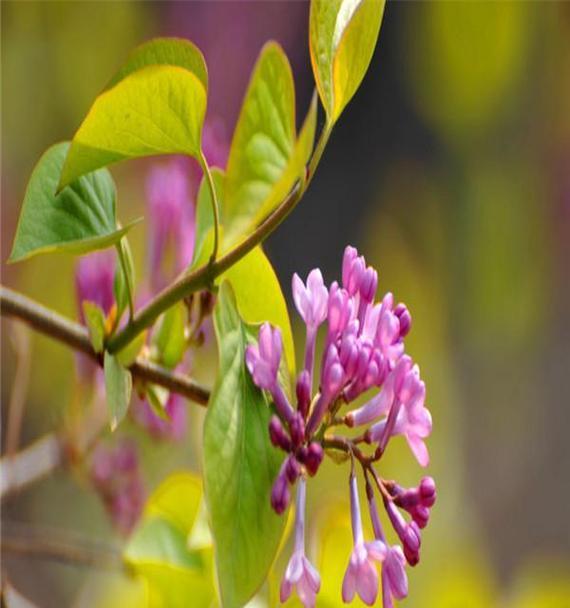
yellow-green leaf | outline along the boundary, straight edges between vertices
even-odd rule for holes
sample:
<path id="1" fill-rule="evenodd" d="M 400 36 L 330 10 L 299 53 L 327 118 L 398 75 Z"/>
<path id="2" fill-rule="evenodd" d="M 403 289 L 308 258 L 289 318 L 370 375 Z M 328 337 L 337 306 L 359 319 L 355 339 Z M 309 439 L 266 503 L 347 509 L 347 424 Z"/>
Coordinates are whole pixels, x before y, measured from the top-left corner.
<path id="1" fill-rule="evenodd" d="M 167 37 L 169 38 L 156 38 L 142 44 L 132 51 L 123 65 L 107 85 L 106 89 L 111 88 L 130 74 L 144 67 L 152 65 L 169 65 L 184 68 L 196 75 L 207 92 L 208 86 L 208 77 L 206 63 L 200 50 L 190 41 L 185 39 Z"/>
<path id="2" fill-rule="evenodd" d="M 357 90 L 367 70 L 374 51 L 380 28 L 386 0 L 312 0 L 310 14 L 310 56 L 318 91 L 330 122 L 334 124 Z"/>
<path id="3" fill-rule="evenodd" d="M 295 370 L 295 353 L 291 326 L 286 303 L 279 281 L 269 260 L 259 245 L 221 276 L 220 280 L 226 279 L 231 282 L 241 317 L 250 324 L 258 324 L 266 321 L 280 328 L 282 333 L 285 355 L 290 374 L 294 378 Z"/>
<path id="4" fill-rule="evenodd" d="M 88 301 L 83 301 L 82 306 L 85 322 L 87 326 L 91 343 L 95 352 L 99 353 L 103 351 L 105 335 L 105 316 L 103 311 L 96 303 Z"/>
<path id="5" fill-rule="evenodd" d="M 151 65 L 131 73 L 113 87 L 105 91 L 97 98 L 73 139 L 61 176 L 60 189 L 80 175 L 124 159 L 163 154 L 187 154 L 196 158 L 200 155 L 201 135 L 206 107 L 206 91 L 200 79 L 192 72 L 177 66 L 155 66 Z"/>
<path id="6" fill-rule="evenodd" d="M 130 402 L 132 387 L 132 377 L 130 372 L 118 362 L 118 358 L 105 351 L 104 358 L 104 369 L 106 396 L 108 406 L 111 419 L 110 425 L 113 432 L 126 414 Z"/>
<path id="7" fill-rule="evenodd" d="M 231 240 L 244 233 L 253 225 L 259 211 L 284 173 L 294 148 L 296 136 L 295 115 L 295 94 L 293 77 L 287 57 L 281 47 L 276 42 L 270 42 L 263 47 L 251 77 L 232 141 L 227 168 L 224 208 L 226 239 Z"/>

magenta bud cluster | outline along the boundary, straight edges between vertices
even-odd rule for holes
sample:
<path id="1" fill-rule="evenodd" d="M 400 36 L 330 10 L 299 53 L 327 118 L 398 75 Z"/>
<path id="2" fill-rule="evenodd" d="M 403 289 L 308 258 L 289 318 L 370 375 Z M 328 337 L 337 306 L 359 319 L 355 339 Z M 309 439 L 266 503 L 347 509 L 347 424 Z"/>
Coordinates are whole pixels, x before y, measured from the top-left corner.
<path id="1" fill-rule="evenodd" d="M 101 498 L 108 513 L 114 525 L 120 533 L 126 535 L 130 533 L 141 515 L 145 498 L 145 493 L 136 446 L 130 440 L 122 439 L 113 446 L 100 442 L 93 451 L 90 460 L 90 478 L 94 488 Z"/>
<path id="2" fill-rule="evenodd" d="M 350 602 L 357 594 L 366 605 L 373 605 L 377 598 L 380 580 L 377 567 L 381 566 L 382 600 L 385 608 L 406 596 L 408 587 L 405 565 L 415 566 L 420 560 L 421 530 L 426 527 L 436 498 L 435 483 L 431 477 L 424 477 L 417 488 L 404 489 L 393 482 L 383 481 L 372 467 L 382 457 L 392 437 L 403 436 L 420 465 L 426 467 L 430 461 L 426 441 L 432 430 L 431 414 L 425 406 L 426 388 L 418 366 L 405 351 L 405 339 L 412 328 L 412 318 L 406 304 L 396 302 L 389 291 L 377 303 L 378 274 L 352 246 L 345 249 L 342 265 L 342 281 L 326 287 L 320 269 L 311 270 L 305 283 L 296 273 L 292 282 L 293 300 L 306 328 L 304 365 L 296 380 L 293 404 L 289 397 L 291 391 L 280 384 L 279 368 L 283 364 L 281 331 L 266 323 L 261 326 L 257 343 L 247 346 L 245 360 L 255 386 L 271 394 L 275 413 L 269 421 L 269 436 L 273 445 L 287 454 L 272 487 L 271 503 L 276 513 L 283 513 L 290 504 L 293 484 L 302 484 L 303 502 L 306 479 L 317 474 L 328 442 L 351 455 L 350 498 L 354 544 L 342 587 L 343 601 Z M 298 544 L 282 582 L 282 601 L 295 588 L 305 608 L 315 605 L 318 579 Z M 361 462 L 366 482 L 368 505 L 375 539 L 365 541 L 354 466 L 357 458 Z M 384 535 L 370 479 L 373 472 L 386 515 L 401 544 L 391 546 Z M 324 348 L 319 361 L 316 356 L 317 334 L 323 324 Z M 358 437 L 342 436 L 343 424 L 345 430 L 358 429 Z M 350 405 L 365 393 L 368 399 L 357 407 Z M 373 452 L 367 457 L 359 446 L 372 445 Z"/>

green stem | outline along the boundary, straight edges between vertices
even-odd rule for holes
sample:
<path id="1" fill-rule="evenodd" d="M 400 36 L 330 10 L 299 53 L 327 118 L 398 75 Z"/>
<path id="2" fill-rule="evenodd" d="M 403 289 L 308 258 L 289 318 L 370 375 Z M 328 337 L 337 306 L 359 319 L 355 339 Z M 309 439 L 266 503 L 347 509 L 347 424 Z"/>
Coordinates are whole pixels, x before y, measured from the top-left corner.
<path id="1" fill-rule="evenodd" d="M 123 245 L 123 239 L 126 244 L 126 237 L 123 237 L 116 245 L 119 261 L 124 278 L 127 293 L 129 312 L 129 319 L 133 319 L 135 312 L 134 307 L 133 284 L 132 286 L 131 275 L 128 269 L 128 263 L 126 259 L 126 253 L 125 248 L 129 245 Z"/>
<path id="2" fill-rule="evenodd" d="M 332 130 L 332 125 L 327 123 L 321 134 L 308 168 L 308 176 L 304 183 L 298 182 L 276 209 L 241 243 L 221 257 L 191 272 L 182 274 L 170 285 L 163 290 L 145 306 L 138 311 L 130 322 L 120 331 L 111 338 L 107 344 L 107 350 L 112 354 L 117 352 L 127 345 L 141 332 L 152 324 L 158 316 L 181 299 L 211 284 L 218 276 L 222 274 L 268 237 L 281 223 L 295 207 L 307 189 L 321 157 Z"/>
<path id="3" fill-rule="evenodd" d="M 211 196 L 214 225 L 214 245 L 210 260 L 212 264 L 217 258 L 219 246 L 219 226 L 220 222 L 219 215 L 219 205 L 216 190 L 211 171 L 204 154 L 201 150 L 199 161 L 207 181 Z"/>

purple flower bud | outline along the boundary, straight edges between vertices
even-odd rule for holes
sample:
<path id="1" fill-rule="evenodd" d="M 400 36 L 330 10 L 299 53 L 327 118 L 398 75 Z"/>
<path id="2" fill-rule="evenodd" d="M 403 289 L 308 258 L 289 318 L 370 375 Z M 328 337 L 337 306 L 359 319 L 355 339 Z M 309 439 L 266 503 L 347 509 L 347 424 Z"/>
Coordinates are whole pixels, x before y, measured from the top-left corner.
<path id="1" fill-rule="evenodd" d="M 337 348 L 332 344 L 327 350 L 321 380 L 321 392 L 327 398 L 329 402 L 335 397 L 336 397 L 342 387 L 344 378 L 344 370 L 340 360 Z"/>
<path id="2" fill-rule="evenodd" d="M 419 490 L 423 505 L 431 508 L 434 504 L 436 499 L 436 487 L 435 482 L 432 477 L 427 476 L 423 477 L 420 483 Z"/>
<path id="3" fill-rule="evenodd" d="M 274 415 L 270 418 L 269 429 L 270 438 L 273 445 L 282 449 L 288 453 L 291 449 L 291 441 L 284 428 L 278 416 Z"/>
<path id="4" fill-rule="evenodd" d="M 306 455 L 304 457 L 304 464 L 309 475 L 314 476 L 318 470 L 322 461 L 324 456 L 324 452 L 322 446 L 316 442 L 312 442 L 308 447 Z"/>
<path id="5" fill-rule="evenodd" d="M 378 284 L 378 277 L 377 273 L 373 268 L 368 266 L 362 276 L 360 287 L 360 294 L 361 298 L 364 302 L 368 304 L 374 301 Z"/>
<path id="6" fill-rule="evenodd" d="M 403 545 L 405 555 L 408 562 L 411 566 L 415 566 L 419 561 L 419 551 L 421 543 L 421 538 L 420 529 L 414 520 L 408 525 L 395 504 L 391 501 L 385 500 L 385 507 L 393 527 L 400 539 Z"/>
<path id="7" fill-rule="evenodd" d="M 358 257 L 358 253 L 357 249 L 351 246 L 347 246 L 344 252 L 342 266 L 342 278 L 343 286 L 345 286 L 349 283 L 352 266 L 353 261 Z"/>
<path id="8" fill-rule="evenodd" d="M 405 304 L 399 303 L 394 310 L 394 313 L 398 318 L 400 326 L 400 330 L 399 332 L 400 338 L 404 338 L 410 331 L 412 322 L 412 318 L 410 313 Z"/>
<path id="9" fill-rule="evenodd" d="M 304 441 L 305 435 L 305 425 L 303 417 L 301 413 L 297 412 L 292 418 L 289 424 L 290 433 L 291 439 L 293 446 L 298 446 Z"/>
<path id="10" fill-rule="evenodd" d="M 311 399 L 311 394 L 310 377 L 307 370 L 304 370 L 299 374 L 296 386 L 296 393 L 299 413 L 300 412 L 304 419 L 307 417 L 309 410 Z"/>
<path id="11" fill-rule="evenodd" d="M 330 342 L 342 333 L 352 319 L 354 314 L 354 304 L 347 291 L 339 287 L 334 281 L 330 288 L 328 303 L 328 341 Z"/>
<path id="12" fill-rule="evenodd" d="M 289 505 L 291 496 L 287 476 L 286 470 L 288 462 L 287 458 L 283 464 L 279 473 L 273 485 L 271 496 L 271 505 L 277 514 L 281 514 L 286 510 Z"/>
<path id="13" fill-rule="evenodd" d="M 290 484 L 294 484 L 296 480 L 297 480 L 301 473 L 301 468 L 298 462 L 292 455 L 287 458 L 286 463 L 285 472 L 287 479 Z"/>

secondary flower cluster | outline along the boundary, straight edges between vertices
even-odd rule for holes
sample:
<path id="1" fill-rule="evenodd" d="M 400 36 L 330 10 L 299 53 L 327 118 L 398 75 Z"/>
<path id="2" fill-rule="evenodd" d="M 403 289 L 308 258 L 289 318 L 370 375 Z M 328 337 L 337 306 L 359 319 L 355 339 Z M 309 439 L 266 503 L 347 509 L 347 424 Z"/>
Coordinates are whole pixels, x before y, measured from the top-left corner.
<path id="1" fill-rule="evenodd" d="M 305 557 L 304 537 L 306 477 L 316 475 L 327 447 L 344 450 L 353 458 L 349 486 L 354 545 L 342 586 L 343 601 L 350 602 L 357 593 L 368 606 L 376 601 L 379 582 L 377 564 L 381 564 L 383 604 L 385 608 L 393 607 L 393 598 L 401 599 L 407 595 L 406 562 L 413 567 L 419 562 L 422 529 L 427 525 L 436 494 L 433 479 L 425 476 L 417 488 L 404 489 L 392 481 L 384 481 L 373 466 L 382 456 L 391 438 L 398 435 L 405 437 L 420 466 L 427 466 L 430 458 L 424 441 L 432 430 L 431 416 L 425 405 L 425 385 L 420 377 L 419 368 L 404 351 L 404 339 L 411 329 L 412 317 L 404 304 L 395 305 L 393 295 L 388 292 L 380 302 L 374 303 L 378 282 L 377 273 L 353 247 L 347 247 L 343 257 L 341 286 L 335 281 L 328 289 L 318 268 L 311 271 L 305 284 L 296 274 L 293 278 L 293 295 L 296 307 L 306 326 L 306 340 L 304 366 L 296 381 L 296 408 L 292 404 L 277 378 L 283 351 L 280 330 L 266 323 L 260 327 L 258 343 L 246 349 L 246 363 L 255 384 L 271 394 L 276 412 L 268 425 L 271 442 L 287 454 L 272 489 L 271 504 L 277 513 L 283 513 L 290 503 L 291 487 L 298 481 L 296 516 L 295 548 L 282 582 L 280 599 L 285 602 L 294 588 L 305 607 L 314 606 L 320 585 L 319 574 Z M 354 463 L 357 459 L 362 466 L 374 539 L 365 542 Z M 379 491 L 388 518 L 402 544 L 391 546 L 382 530 L 371 478 Z M 326 321 L 326 334 L 317 387 L 313 396 L 317 331 Z M 328 427 L 363 427 L 360 435 L 352 438 L 327 435 Z M 340 417 L 338 410 L 372 390 L 377 392 L 364 404 Z M 374 452 L 367 457 L 358 446 L 368 444 L 374 445 Z"/>
<path id="2" fill-rule="evenodd" d="M 91 480 L 97 492 L 101 497 L 113 523 L 118 531 L 126 535 L 132 530 L 142 512 L 145 498 L 145 492 L 142 480 L 136 446 L 128 440 L 122 440 L 113 447 L 99 442 L 91 455 L 90 472 Z"/>

